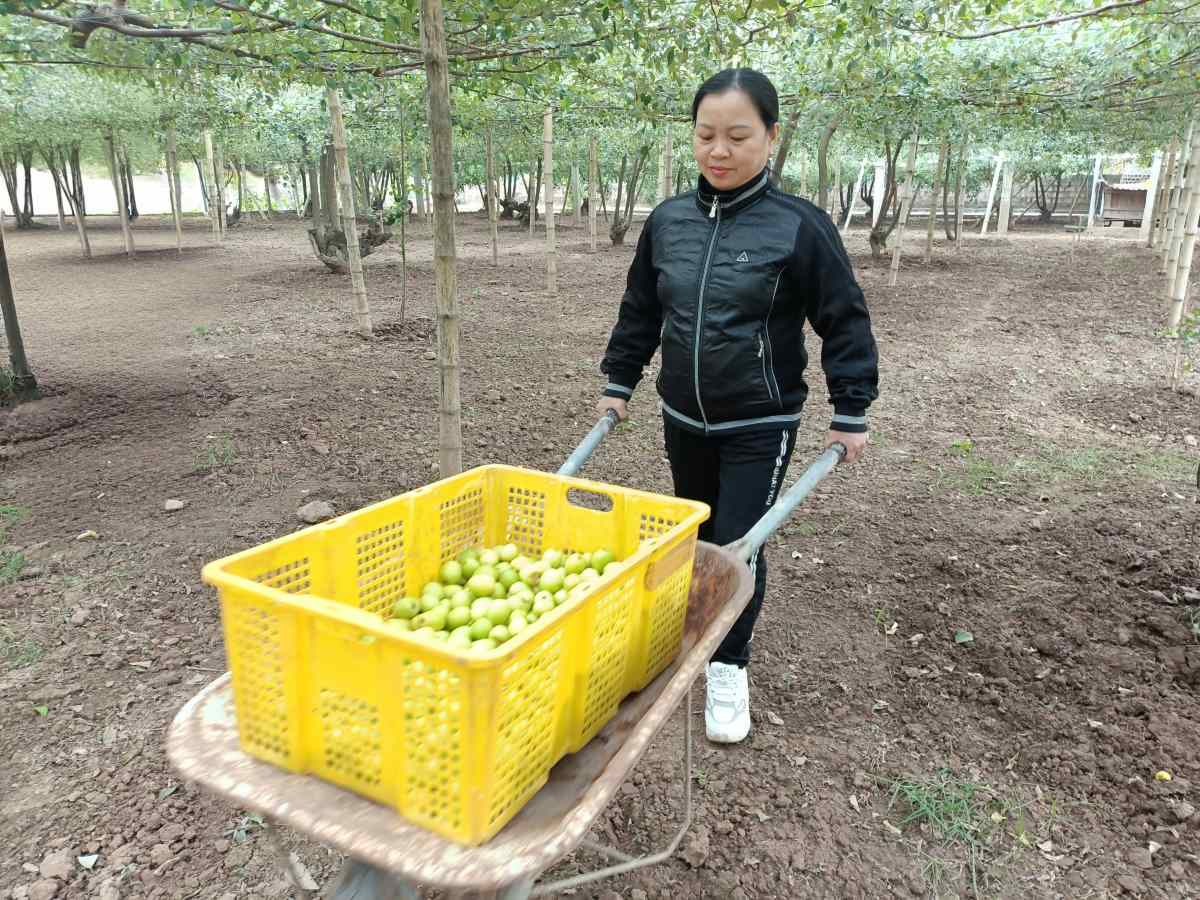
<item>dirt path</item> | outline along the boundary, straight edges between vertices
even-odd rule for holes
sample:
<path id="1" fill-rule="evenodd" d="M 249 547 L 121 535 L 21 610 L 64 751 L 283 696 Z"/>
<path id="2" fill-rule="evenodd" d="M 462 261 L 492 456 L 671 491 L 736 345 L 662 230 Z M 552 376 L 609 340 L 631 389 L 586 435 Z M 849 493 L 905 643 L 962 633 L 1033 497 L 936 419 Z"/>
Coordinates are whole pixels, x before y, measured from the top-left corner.
<path id="1" fill-rule="evenodd" d="M 1200 403 L 1163 389 L 1168 363 L 1152 259 L 1119 229 L 1080 245 L 1073 267 L 1059 234 L 1030 232 L 938 249 L 932 265 L 907 260 L 894 290 L 857 233 L 849 245 L 871 306 L 882 355 L 882 398 L 872 413 L 874 447 L 862 465 L 835 474 L 770 544 L 771 584 L 751 672 L 755 729 L 748 743 L 730 750 L 697 743 L 697 825 L 678 860 L 576 896 L 769 898 L 914 896 L 1187 898 L 1200 895 L 1200 702 L 1200 512 L 1195 482 Z M 0 804 L 0 900 L 23 898 L 47 872 L 60 897 L 287 897 L 256 820 L 176 781 L 162 754 L 162 732 L 181 703 L 225 668 L 215 597 L 198 579 L 202 562 L 300 527 L 293 511 L 308 499 L 327 499 L 343 512 L 430 481 L 437 456 L 431 260 L 427 227 L 417 224 L 410 256 L 408 321 L 401 325 L 399 252 L 389 245 L 366 261 L 379 339 L 366 343 L 352 335 L 345 283 L 313 263 L 296 220 L 244 224 L 217 250 L 197 224 L 180 260 L 169 231 L 142 220 L 137 261 L 122 259 L 115 229 L 97 235 L 99 260 L 76 260 L 71 236 L 50 231 L 8 236 L 27 343 L 48 397 L 0 417 L 0 513 L 12 521 L 3 558 L 20 578 L 0 588 L 0 757 L 8 761 Z M 481 221 L 460 221 L 466 464 L 500 461 L 551 470 L 589 426 L 601 355 L 634 243 L 589 255 L 582 233 L 561 228 L 560 298 L 546 298 L 539 241 L 506 226 L 500 268 L 493 268 Z M 677 721 L 663 735 L 597 829 L 630 853 L 666 843 L 676 823 Z M 595 478 L 661 491 L 670 489 L 649 375 L 625 426 L 587 468 Z M 828 414 L 819 368 L 792 475 L 818 450 Z M 339 863 L 327 850 L 289 837 L 320 881 Z M 564 874 L 600 863 L 585 852 L 561 865 Z M 183 512 L 164 512 L 166 498 L 186 500 Z M 90 872 L 76 856 L 99 854 Z"/>

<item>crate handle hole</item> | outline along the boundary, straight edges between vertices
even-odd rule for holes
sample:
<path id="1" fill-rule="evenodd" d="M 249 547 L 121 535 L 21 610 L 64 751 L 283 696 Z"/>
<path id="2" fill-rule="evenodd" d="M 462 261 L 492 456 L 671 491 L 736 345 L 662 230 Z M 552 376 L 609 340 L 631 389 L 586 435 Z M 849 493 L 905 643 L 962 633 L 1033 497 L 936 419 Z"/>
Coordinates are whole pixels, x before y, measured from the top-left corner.
<path id="1" fill-rule="evenodd" d="M 567 493 L 567 501 L 574 506 L 602 512 L 611 512 L 614 507 L 613 497 L 605 493 L 577 488 L 570 488 Z"/>

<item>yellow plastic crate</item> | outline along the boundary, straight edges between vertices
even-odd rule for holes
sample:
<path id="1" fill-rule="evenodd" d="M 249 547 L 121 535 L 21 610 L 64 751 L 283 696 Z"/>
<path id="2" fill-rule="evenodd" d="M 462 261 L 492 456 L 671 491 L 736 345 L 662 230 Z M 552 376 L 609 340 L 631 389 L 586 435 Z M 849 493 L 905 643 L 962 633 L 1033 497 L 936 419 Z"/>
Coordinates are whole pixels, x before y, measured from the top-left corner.
<path id="1" fill-rule="evenodd" d="M 563 755 L 581 748 L 607 723 L 626 694 L 644 687 L 673 660 L 681 641 L 698 527 L 710 514 L 706 504 L 507 466 L 483 466 L 206 565 L 202 577 L 218 589 L 242 747 L 249 755 L 333 782 L 394 808 L 407 819 L 459 843 L 480 844 L 495 834 L 545 782 L 551 768 Z M 566 603 L 493 652 L 473 655 L 415 637 L 380 620 L 398 597 L 417 593 L 445 561 L 468 547 L 509 543 L 532 556 L 550 547 L 584 551 L 609 546 L 625 564 L 585 596 Z"/>

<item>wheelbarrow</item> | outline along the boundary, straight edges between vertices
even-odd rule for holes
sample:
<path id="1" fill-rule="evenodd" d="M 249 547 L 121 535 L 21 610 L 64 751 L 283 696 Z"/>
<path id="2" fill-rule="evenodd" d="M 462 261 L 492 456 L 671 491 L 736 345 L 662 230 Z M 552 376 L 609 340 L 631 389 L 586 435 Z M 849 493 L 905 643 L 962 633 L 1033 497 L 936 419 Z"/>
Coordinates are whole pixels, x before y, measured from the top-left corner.
<path id="1" fill-rule="evenodd" d="M 692 685 L 750 600 L 754 584 L 748 563 L 764 542 L 845 455 L 845 446 L 836 443 L 825 451 L 741 539 L 725 547 L 698 541 L 681 648 L 674 661 L 645 688 L 623 700 L 612 720 L 580 751 L 563 758 L 551 771 L 547 783 L 493 839 L 477 847 L 465 847 L 410 823 L 385 806 L 314 777 L 289 772 L 253 758 L 240 750 L 230 674 L 226 673 L 184 704 L 167 733 L 167 757 L 184 778 L 266 818 L 268 834 L 298 897 L 315 897 L 316 887 L 281 844 L 272 825 L 284 824 L 347 855 L 348 859 L 327 897 L 337 900 L 418 900 L 421 889 L 435 889 L 445 898 L 513 900 L 544 896 L 666 861 L 674 855 L 692 820 Z M 588 839 L 588 832 L 675 709 L 684 706 L 682 734 L 683 807 L 679 829 L 663 851 L 636 858 Z M 585 874 L 539 884 L 541 874 L 581 845 L 608 857 L 613 864 Z M 616 414 L 609 410 L 557 472 L 574 476 L 617 422 Z"/>

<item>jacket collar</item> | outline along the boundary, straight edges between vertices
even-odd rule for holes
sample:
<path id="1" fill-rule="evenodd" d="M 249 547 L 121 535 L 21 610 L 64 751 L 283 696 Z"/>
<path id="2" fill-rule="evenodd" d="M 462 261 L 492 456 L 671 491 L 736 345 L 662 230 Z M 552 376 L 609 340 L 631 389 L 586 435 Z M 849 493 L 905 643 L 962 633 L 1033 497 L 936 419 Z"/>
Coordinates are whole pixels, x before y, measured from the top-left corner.
<path id="1" fill-rule="evenodd" d="M 718 203 L 722 216 L 734 213 L 754 203 L 767 192 L 770 186 L 769 168 L 764 168 L 759 174 L 746 183 L 730 190 L 716 190 L 701 173 L 699 177 L 696 198 L 697 205 L 707 216 L 713 212 L 714 203 Z"/>

